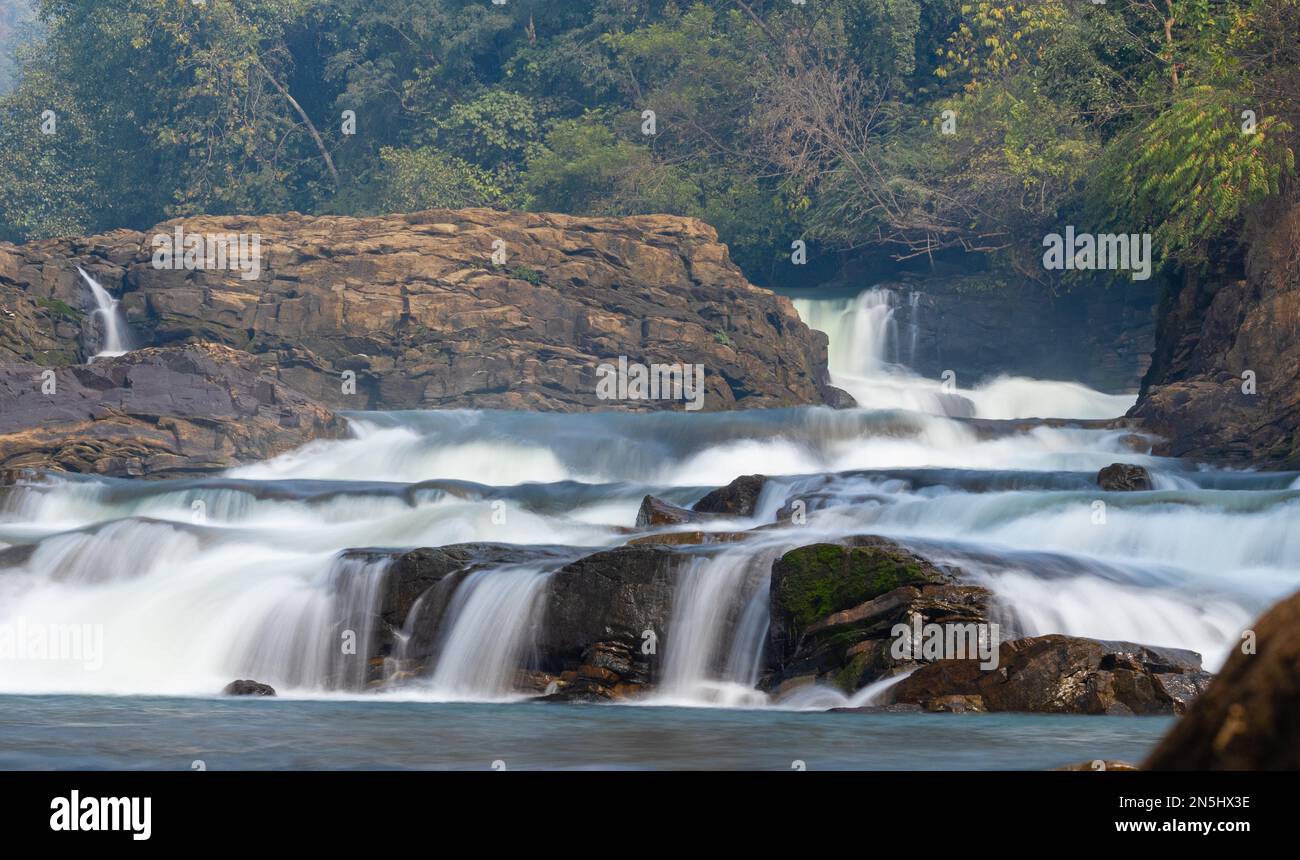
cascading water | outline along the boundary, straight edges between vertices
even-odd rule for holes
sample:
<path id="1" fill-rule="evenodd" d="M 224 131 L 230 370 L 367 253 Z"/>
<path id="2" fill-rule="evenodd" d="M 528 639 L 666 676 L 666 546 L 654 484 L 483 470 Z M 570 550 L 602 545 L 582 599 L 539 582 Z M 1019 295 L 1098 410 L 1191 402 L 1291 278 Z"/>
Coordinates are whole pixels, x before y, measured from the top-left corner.
<path id="1" fill-rule="evenodd" d="M 1134 452 L 1122 431 L 1016 426 L 976 433 L 952 418 L 813 409 L 707 415 L 545 415 L 533 413 L 417 413 L 356 416 L 354 439 L 331 441 L 216 479 L 146 482 L 67 477 L 0 488 L 0 632 L 36 624 L 99 625 L 103 630 L 102 666 L 92 670 L 78 662 L 0 660 L 0 690 L 211 694 L 236 677 L 255 677 L 289 694 L 357 693 L 377 679 L 381 669 L 341 650 L 350 637 L 363 657 L 380 634 L 409 635 L 413 618 L 378 620 L 388 572 L 384 553 L 342 552 L 350 548 L 439 546 L 468 541 L 566 545 L 570 557 L 621 544 L 647 491 L 684 504 L 740 473 L 774 473 L 753 520 L 706 525 L 725 530 L 772 522 L 777 508 L 793 497 L 806 500 L 806 525 L 767 528 L 755 540 L 714 550 L 679 573 L 652 703 L 754 705 L 766 699 L 753 688 L 762 664 L 771 560 L 785 548 L 866 533 L 892 537 L 937 560 L 948 560 L 991 588 L 1006 623 L 1027 634 L 1060 632 L 1200 650 L 1213 668 L 1254 614 L 1300 584 L 1300 489 L 1295 476 L 1199 470 Z M 402 688 L 403 694 L 432 699 L 505 700 L 519 695 L 515 675 L 528 667 L 554 565 L 493 564 L 447 582 L 447 606 L 434 631 L 436 658 Z M 1095 486 L 1096 469 L 1120 459 L 1148 466 L 1165 491 L 1105 494 Z M 792 708 L 846 703 L 823 689 L 777 703 Z M 450 473 L 489 475 L 495 470 L 515 477 L 497 486 L 442 480 Z M 1093 521 L 1098 498 L 1108 505 L 1105 524 Z"/>
<path id="2" fill-rule="evenodd" d="M 937 380 L 920 377 L 901 362 L 901 345 L 897 313 L 901 306 L 897 293 L 885 288 L 870 288 L 852 298 L 794 298 L 795 307 L 809 327 L 825 332 L 829 338 L 828 363 L 833 383 L 849 392 L 863 409 L 899 409 L 946 416 L 1000 419 L 1045 418 L 1104 419 L 1122 415 L 1136 402 L 1133 395 L 1108 395 L 1075 383 L 1001 377 L 973 388 L 962 388 L 954 373 Z M 914 361 L 919 337 L 919 308 L 922 294 L 914 292 L 908 296 L 908 361 Z"/>
<path id="3" fill-rule="evenodd" d="M 119 302 L 91 276 L 78 266 L 77 271 L 89 287 L 96 306 L 94 316 L 98 321 L 103 333 L 103 344 L 94 357 L 113 357 L 123 355 L 131 349 L 127 325 L 119 307 Z"/>
<path id="4" fill-rule="evenodd" d="M 499 701 L 518 697 L 516 676 L 541 622 L 542 597 L 550 571 L 524 566 L 474 572 L 459 588 L 449 612 L 445 641 L 429 686 L 435 699 Z"/>
<path id="5" fill-rule="evenodd" d="M 678 704 L 749 705 L 760 703 L 764 698 L 754 690 L 761 670 L 764 642 L 769 627 L 768 594 L 771 566 L 780 549 L 741 547 L 727 549 L 715 557 L 698 560 L 680 573 L 670 627 L 673 632 L 666 642 L 663 679 L 660 685 L 659 701 Z"/>

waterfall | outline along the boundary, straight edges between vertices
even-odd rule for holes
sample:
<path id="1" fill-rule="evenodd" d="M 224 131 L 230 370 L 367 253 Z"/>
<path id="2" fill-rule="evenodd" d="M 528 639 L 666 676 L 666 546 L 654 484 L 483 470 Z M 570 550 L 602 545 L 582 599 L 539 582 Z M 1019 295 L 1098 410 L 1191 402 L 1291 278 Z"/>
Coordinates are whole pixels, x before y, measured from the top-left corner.
<path id="1" fill-rule="evenodd" d="M 94 315 L 99 321 L 103 334 L 103 344 L 94 357 L 113 357 L 123 355 L 131 349 L 126 321 L 122 315 L 117 300 L 93 278 L 79 267 L 76 269 L 89 287 L 96 305 Z"/>
<path id="2" fill-rule="evenodd" d="M 912 291 L 909 295 L 909 314 L 908 318 L 909 336 L 909 345 L 908 366 L 915 366 L 920 330 L 920 303 L 924 294 L 918 291 Z"/>
<path id="3" fill-rule="evenodd" d="M 377 616 L 377 604 L 389 566 L 389 559 L 337 557 L 321 575 L 285 594 L 252 616 L 233 646 L 235 676 L 256 678 L 282 689 L 359 691 L 366 686 L 369 659 L 381 620 Z"/>
<path id="4" fill-rule="evenodd" d="M 543 596 L 551 571 L 530 566 L 509 566 L 472 573 L 457 589 L 444 621 L 445 637 L 429 687 L 435 698 L 462 701 L 499 701 L 518 697 L 516 678 L 518 669 L 529 662 L 527 658 L 542 620 Z"/>
<path id="5" fill-rule="evenodd" d="M 888 288 L 870 287 L 853 298 L 793 298 L 794 304 L 802 319 L 812 328 L 825 332 L 829 339 L 828 364 L 833 384 L 849 392 L 862 408 L 881 410 L 905 410 L 945 416 L 999 419 L 1045 418 L 1104 419 L 1122 416 L 1136 401 L 1136 395 L 1109 395 L 1072 382 L 999 377 L 966 389 L 953 371 L 945 371 L 939 380 L 922 377 L 900 361 L 902 352 L 897 315 L 901 306 L 898 294 Z M 907 298 L 907 359 L 914 362 L 919 341 L 919 309 L 923 293 L 912 291 Z"/>
<path id="6" fill-rule="evenodd" d="M 795 307 L 809 327 L 825 332 L 829 336 L 828 365 L 833 373 L 867 376 L 881 372 L 887 363 L 899 361 L 898 329 L 895 317 L 898 296 L 890 289 L 871 288 L 852 298 L 828 299 L 794 299 Z"/>
<path id="7" fill-rule="evenodd" d="M 780 550 L 771 548 L 759 551 L 746 546 L 727 549 L 713 558 L 696 560 L 679 574 L 664 655 L 664 673 L 659 698 L 664 701 L 687 704 L 740 705 L 761 703 L 765 698 L 754 690 L 759 675 L 769 623 L 768 599 L 771 565 Z"/>

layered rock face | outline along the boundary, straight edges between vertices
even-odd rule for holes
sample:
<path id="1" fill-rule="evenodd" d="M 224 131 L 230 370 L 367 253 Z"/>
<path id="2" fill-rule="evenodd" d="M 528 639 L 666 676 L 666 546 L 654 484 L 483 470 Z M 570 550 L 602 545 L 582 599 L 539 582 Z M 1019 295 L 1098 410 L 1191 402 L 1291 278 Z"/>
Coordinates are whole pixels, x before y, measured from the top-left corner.
<path id="1" fill-rule="evenodd" d="M 603 399 L 597 394 L 598 367 L 624 356 L 639 364 L 702 365 L 705 410 L 846 403 L 845 395 L 828 386 L 825 336 L 804 326 L 788 300 L 747 283 L 710 226 L 693 219 L 662 215 L 617 219 L 473 210 L 435 211 L 367 219 L 286 215 L 193 218 L 148 230 L 0 247 L 0 324 L 8 357 L 46 364 L 83 360 L 92 349 L 72 349 L 73 339 L 89 331 L 87 296 L 74 267 L 80 265 L 121 300 L 137 339 L 153 345 L 207 341 L 258 354 L 281 382 L 329 405 L 353 410 L 453 407 L 554 410 L 683 408 L 682 399 Z M 155 268 L 153 236 L 174 236 L 178 224 L 186 236 L 260 236 L 256 279 L 235 268 Z M 355 393 L 342 378 L 346 370 L 355 373 Z"/>
<path id="2" fill-rule="evenodd" d="M 268 373 L 256 357 L 214 344 L 145 349 L 90 364 L 50 368 L 18 362 L 0 366 L 0 469 L 31 468 L 120 476 L 181 477 L 217 472 L 242 463 L 274 456 L 316 439 L 344 435 L 346 424 L 328 409 L 284 385 Z"/>
<path id="3" fill-rule="evenodd" d="M 1141 398 L 1129 415 L 1166 440 L 1157 453 L 1245 464 L 1300 469 L 1300 291 L 1300 206 L 1270 214 L 1253 228 L 1243 276 L 1222 275 L 1190 276 L 1179 292 L 1166 298 L 1152 368 L 1146 379 Z"/>

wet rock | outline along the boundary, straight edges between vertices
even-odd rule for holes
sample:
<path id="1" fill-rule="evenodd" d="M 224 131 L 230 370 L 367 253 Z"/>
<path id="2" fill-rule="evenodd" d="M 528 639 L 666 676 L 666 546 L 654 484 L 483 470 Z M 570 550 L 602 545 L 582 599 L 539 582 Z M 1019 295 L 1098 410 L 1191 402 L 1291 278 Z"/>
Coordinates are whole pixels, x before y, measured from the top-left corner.
<path id="1" fill-rule="evenodd" d="M 87 365 L 53 369 L 56 395 L 43 392 L 44 367 L 11 364 L 0 367 L 0 399 L 8 406 L 0 414 L 0 468 L 5 470 L 44 469 L 124 477 L 172 478 L 211 474 L 245 463 L 264 460 L 319 438 L 332 438 L 346 435 L 346 423 L 327 408 L 285 386 L 268 373 L 256 357 L 223 346 L 196 344 L 140 350 Z"/>
<path id="2" fill-rule="evenodd" d="M 767 479 L 762 475 L 740 476 L 725 486 L 712 491 L 699 500 L 692 508 L 694 512 L 726 515 L 736 517 L 753 517 Z"/>
<path id="3" fill-rule="evenodd" d="M 705 522 L 710 516 L 676 506 L 650 495 L 646 495 L 638 511 L 636 522 L 636 528 L 646 528 Z"/>
<path id="4" fill-rule="evenodd" d="M 549 702 L 591 703 L 622 700 L 642 694 L 647 688 L 648 676 L 645 662 L 636 657 L 633 648 L 621 642 L 598 642 L 585 649 L 578 666 L 560 672 L 546 689 L 542 700 Z"/>
<path id="5" fill-rule="evenodd" d="M 1214 680 L 1146 760 L 1143 768 L 1158 770 L 1300 770 L 1300 593 L 1277 603 L 1252 626 L 1254 647 L 1236 647 Z"/>
<path id="6" fill-rule="evenodd" d="M 467 543 L 397 552 L 386 550 L 351 550 L 345 556 L 362 560 L 387 560 L 391 562 L 382 583 L 382 590 L 377 601 L 371 657 L 394 657 L 398 651 L 397 644 L 404 630 L 405 641 L 401 649 L 402 663 L 379 668 L 416 676 L 436 661 L 442 641 L 440 634 L 446 611 L 458 586 L 474 572 L 509 564 L 556 563 L 565 557 L 562 551 L 550 548 L 488 543 Z M 371 680 L 386 680 L 381 673 Z M 342 627 L 344 619 L 335 619 Z"/>
<path id="7" fill-rule="evenodd" d="M 1145 467 L 1129 464 L 1115 463 L 1100 470 L 1097 479 L 1100 488 L 1107 491 L 1148 491 L 1154 488 L 1150 473 Z"/>
<path id="8" fill-rule="evenodd" d="M 941 660 L 922 666 L 891 690 L 894 701 L 918 703 L 924 707 L 952 696 L 979 696 L 989 712 L 1007 711 L 1047 713 L 1111 714 L 1177 714 L 1185 711 L 1188 695 L 1202 692 L 1211 677 L 1201 669 L 1200 655 L 1189 651 L 1059 635 L 1022 638 L 1001 644 L 997 668 L 982 668 L 979 660 Z"/>
<path id="9" fill-rule="evenodd" d="M 252 680 L 236 680 L 227 685 L 222 691 L 223 695 L 234 696 L 276 696 L 276 691 L 269 685 Z"/>
<path id="10" fill-rule="evenodd" d="M 979 713 L 987 711 L 981 696 L 975 695 L 946 695 L 935 697 L 925 701 L 921 706 L 923 710 L 932 713 Z"/>
<path id="11" fill-rule="evenodd" d="M 783 683 L 800 676 L 812 676 L 849 694 L 871 682 L 917 665 L 913 660 L 893 657 L 893 627 L 902 622 L 979 624 L 987 621 L 990 593 L 982 587 L 960 584 L 956 572 L 940 568 L 898 544 L 880 537 L 857 537 L 843 544 L 816 544 L 788 552 L 773 564 L 771 588 L 771 619 L 768 650 L 769 670 L 762 683 L 766 689 L 779 689 Z"/>
<path id="12" fill-rule="evenodd" d="M 630 696 L 654 682 L 663 640 L 668 634 L 678 573 L 691 557 L 665 546 L 634 546 L 595 553 L 566 565 L 551 576 L 546 596 L 545 625 L 538 633 L 537 650 L 542 667 L 564 681 L 557 702 L 594 695 L 607 699 Z"/>

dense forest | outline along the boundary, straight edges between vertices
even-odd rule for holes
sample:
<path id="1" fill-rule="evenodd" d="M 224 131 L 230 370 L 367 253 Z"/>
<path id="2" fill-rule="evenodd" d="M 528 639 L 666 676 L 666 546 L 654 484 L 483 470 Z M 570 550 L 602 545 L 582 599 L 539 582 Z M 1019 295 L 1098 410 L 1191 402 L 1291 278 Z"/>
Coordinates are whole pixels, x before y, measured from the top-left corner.
<path id="1" fill-rule="evenodd" d="M 1040 263 L 1043 235 L 1067 223 L 1098 231 L 1151 232 L 1161 262 L 1180 267 L 1202 266 L 1231 248 L 1262 203 L 1293 193 L 1295 130 L 1300 127 L 1300 0 L 1044 0 L 1032 4 L 994 0 L 677 0 L 239 0 L 35 0 L 39 33 L 16 50 L 10 89 L 0 100 L 0 239 L 16 241 L 147 225 L 187 214 L 284 211 L 359 214 L 470 206 L 602 214 L 681 213 L 712 222 L 753 279 L 771 284 L 788 273 L 792 242 L 803 238 L 816 260 L 847 252 L 888 262 L 974 253 L 994 266 L 1051 284 Z"/>

